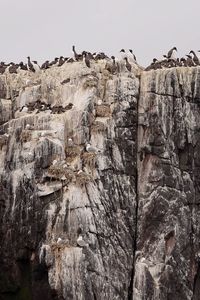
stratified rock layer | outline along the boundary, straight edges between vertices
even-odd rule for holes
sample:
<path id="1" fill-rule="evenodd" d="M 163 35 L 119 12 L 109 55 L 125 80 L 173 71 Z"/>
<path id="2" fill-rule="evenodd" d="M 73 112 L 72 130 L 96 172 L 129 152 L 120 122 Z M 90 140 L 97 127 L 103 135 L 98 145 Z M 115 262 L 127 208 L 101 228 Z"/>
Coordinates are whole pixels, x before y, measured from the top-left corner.
<path id="1" fill-rule="evenodd" d="M 42 71 L 35 74 L 22 71 L 18 74 L 7 74 L 0 76 L 0 234 L 2 242 L 0 252 L 0 299 L 5 300 L 16 299 L 20 300 L 31 299 L 113 300 L 117 299 L 140 300 L 191 299 L 196 300 L 200 298 L 199 235 L 199 178 L 200 86 L 200 77 L 199 68 L 175 68 L 144 72 L 133 66 L 133 72 L 129 73 L 121 63 L 120 73 L 112 75 L 105 70 L 105 61 L 93 63 L 89 70 L 82 62 L 72 63 Z M 85 150 L 87 142 L 95 149 L 92 153 Z"/>

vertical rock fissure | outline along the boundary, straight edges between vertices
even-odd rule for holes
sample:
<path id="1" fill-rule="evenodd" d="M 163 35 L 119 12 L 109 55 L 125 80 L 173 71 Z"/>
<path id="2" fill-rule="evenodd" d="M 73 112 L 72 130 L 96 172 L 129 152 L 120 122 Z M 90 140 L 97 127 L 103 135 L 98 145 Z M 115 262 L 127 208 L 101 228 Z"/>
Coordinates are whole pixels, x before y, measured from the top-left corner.
<path id="1" fill-rule="evenodd" d="M 135 255 L 137 250 L 137 246 L 138 226 L 138 206 L 139 202 L 138 187 L 138 146 L 138 126 L 139 122 L 138 121 L 139 113 L 139 109 L 140 89 L 140 78 L 139 80 L 139 86 L 137 102 L 136 115 L 137 113 L 136 122 L 136 139 L 135 137 L 136 145 L 136 162 L 135 185 L 135 227 L 133 241 L 133 259 L 132 268 L 131 277 L 128 294 L 128 300 L 133 300 L 134 295 L 133 291 L 133 287 L 135 272 Z"/>

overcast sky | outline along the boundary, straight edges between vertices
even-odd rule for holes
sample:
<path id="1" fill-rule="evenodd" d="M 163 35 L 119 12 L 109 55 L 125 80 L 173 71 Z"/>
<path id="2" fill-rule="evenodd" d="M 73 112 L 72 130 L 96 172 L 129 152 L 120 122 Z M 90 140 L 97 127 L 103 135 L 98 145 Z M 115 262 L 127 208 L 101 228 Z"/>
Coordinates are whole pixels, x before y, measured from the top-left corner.
<path id="1" fill-rule="evenodd" d="M 0 22 L 0 61 L 13 62 L 26 61 L 26 56 L 30 55 L 32 59 L 41 62 L 48 59 L 52 59 L 57 56 L 69 56 L 71 52 L 71 46 L 75 44 L 78 51 L 87 50 L 92 52 L 97 51 L 104 51 L 109 55 L 113 54 L 116 55 L 121 48 L 132 48 L 138 59 L 141 65 L 146 65 L 151 62 L 154 57 L 159 58 L 175 45 L 178 49 L 179 56 L 186 54 L 192 49 L 196 50 L 200 50 L 200 0 L 90 0 L 0 0 L 0 9 L 1 13 Z"/>

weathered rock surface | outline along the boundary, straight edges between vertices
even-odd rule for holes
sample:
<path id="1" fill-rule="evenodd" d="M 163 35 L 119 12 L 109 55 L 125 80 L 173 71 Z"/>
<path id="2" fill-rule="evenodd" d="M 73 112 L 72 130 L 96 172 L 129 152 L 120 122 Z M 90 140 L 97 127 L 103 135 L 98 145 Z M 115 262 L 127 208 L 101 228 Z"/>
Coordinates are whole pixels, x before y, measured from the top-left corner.
<path id="1" fill-rule="evenodd" d="M 2 299 L 25 299 L 88 299 L 126 299 L 132 288 L 132 279 L 136 218 L 136 137 L 137 103 L 139 88 L 139 81 L 134 74 L 124 71 L 119 75 L 113 76 L 103 69 L 105 64 L 97 63 L 90 70 L 81 63 L 67 64 L 60 68 L 55 68 L 36 74 L 25 72 L 15 75 L 1 76 L 2 97 L 1 104 L 1 163 L 0 167 L 1 181 L 1 238 L 4 242 L 1 246 L 1 291 Z M 101 151 L 94 153 L 86 152 L 85 145 L 89 143 Z M 55 113 L 53 107 L 69 107 L 69 103 L 71 108 Z M 70 78 L 66 84 L 61 84 L 66 78 Z"/>
<path id="2" fill-rule="evenodd" d="M 8 74 L 0 76 L 0 234 L 2 242 L 0 248 L 0 299 L 48 299 L 88 299 L 94 300 L 127 299 L 131 300 L 200 299 L 199 204 L 199 152 L 200 112 L 199 106 L 200 96 L 200 68 L 176 68 L 146 72 L 135 69 L 130 74 L 123 66 L 119 74 L 111 75 L 104 68 L 105 62 L 93 63 L 90 70 L 80 62 L 56 67 L 34 74 L 22 71 L 18 74 Z M 85 147 L 89 142 L 96 152 L 87 152 Z"/>

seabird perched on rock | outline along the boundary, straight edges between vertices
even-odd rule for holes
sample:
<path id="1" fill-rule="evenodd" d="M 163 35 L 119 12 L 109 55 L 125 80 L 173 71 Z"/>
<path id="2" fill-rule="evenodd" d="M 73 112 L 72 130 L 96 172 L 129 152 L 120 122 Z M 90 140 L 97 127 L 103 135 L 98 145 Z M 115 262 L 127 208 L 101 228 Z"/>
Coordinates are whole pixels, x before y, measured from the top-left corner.
<path id="1" fill-rule="evenodd" d="M 65 62 L 64 57 L 62 56 L 60 56 L 58 64 L 59 67 L 63 65 Z"/>
<path id="2" fill-rule="evenodd" d="M 174 47 L 173 48 L 169 50 L 166 56 L 164 55 L 162 55 L 168 59 L 176 59 L 175 54 L 175 50 L 177 53 L 177 49 L 178 48 Z"/>
<path id="3" fill-rule="evenodd" d="M 133 50 L 131 49 L 129 49 L 128 53 L 128 57 L 130 61 L 136 63 L 136 57 L 133 53 Z"/>
<path id="4" fill-rule="evenodd" d="M 13 64 L 15 63 L 11 62 L 9 68 L 8 66 L 8 71 L 10 74 L 17 73 L 17 70 L 19 65 L 17 64 Z"/>
<path id="5" fill-rule="evenodd" d="M 77 54 L 76 49 L 75 51 L 75 46 L 72 46 L 72 50 L 74 54 L 74 58 L 76 62 L 77 61 L 82 60 L 83 56 L 81 54 Z"/>
<path id="6" fill-rule="evenodd" d="M 4 62 L 1 62 L 0 65 L 0 74 L 4 74 L 5 71 L 7 66 L 6 66 Z"/>
<path id="7" fill-rule="evenodd" d="M 28 70 L 27 65 L 22 62 L 20 62 L 18 68 L 18 70 Z"/>
<path id="8" fill-rule="evenodd" d="M 89 144 L 88 142 L 86 145 L 86 151 L 92 153 L 102 152 L 100 150 L 95 147 L 91 146 L 90 142 Z"/>
<path id="9" fill-rule="evenodd" d="M 58 64 L 59 58 L 57 56 L 53 61 L 49 63 L 49 66 L 52 66 Z"/>
<path id="10" fill-rule="evenodd" d="M 105 69 L 112 74 L 116 73 L 116 70 L 117 72 L 119 66 L 117 64 L 115 60 L 115 58 L 116 57 L 112 56 L 111 55 L 112 63 L 109 61 L 106 62 Z"/>
<path id="11" fill-rule="evenodd" d="M 189 54 L 193 54 L 193 61 L 195 65 L 199 65 L 200 64 L 199 59 L 196 54 L 192 49 L 189 53 Z"/>
<path id="12" fill-rule="evenodd" d="M 33 67 L 37 73 L 40 69 L 40 67 L 37 62 L 38 61 L 32 61 Z"/>
<path id="13" fill-rule="evenodd" d="M 101 52 L 97 54 L 96 53 L 96 57 L 95 55 L 94 58 L 96 61 L 101 60 L 108 58 L 108 57 L 105 53 Z"/>
<path id="14" fill-rule="evenodd" d="M 82 236 L 80 234 L 77 240 L 77 245 L 81 247 L 85 247 L 87 245 L 84 241 Z"/>
<path id="15" fill-rule="evenodd" d="M 112 61 L 111 72 L 113 74 L 117 72 L 118 68 L 118 66 L 115 59 L 115 56 L 111 56 Z"/>
<path id="16" fill-rule="evenodd" d="M 41 69 L 48 69 L 49 67 L 49 60 L 45 61 L 41 66 Z"/>
<path id="17" fill-rule="evenodd" d="M 154 68 L 154 70 L 158 69 L 157 62 L 158 64 L 158 60 L 155 58 L 154 58 L 152 63 L 145 69 L 146 71 L 153 70 Z M 161 68 L 161 65 L 160 66 Z"/>
<path id="18" fill-rule="evenodd" d="M 94 60 L 94 57 L 92 53 L 91 52 L 87 52 L 88 59 L 90 60 Z"/>
<path id="19" fill-rule="evenodd" d="M 131 68 L 131 64 L 128 62 L 128 58 L 126 56 L 124 59 L 126 62 L 126 64 L 125 64 L 128 71 L 131 72 L 132 66 Z"/>
<path id="20" fill-rule="evenodd" d="M 195 64 L 191 55 L 185 55 L 187 56 L 186 65 L 186 66 L 190 67 L 195 66 Z"/>
<path id="21" fill-rule="evenodd" d="M 84 52 L 83 55 L 83 59 L 87 67 L 90 68 L 90 60 L 88 56 L 87 52 Z"/>
<path id="22" fill-rule="evenodd" d="M 125 59 L 123 58 L 127 57 L 126 53 L 124 49 L 121 49 L 120 51 L 121 59 Z"/>
<path id="23" fill-rule="evenodd" d="M 181 58 L 180 60 L 181 66 L 187 66 L 187 62 L 185 58 Z"/>
<path id="24" fill-rule="evenodd" d="M 28 69 L 29 70 L 33 72 L 35 72 L 36 71 L 33 65 L 35 64 L 31 61 L 29 56 L 27 57 L 28 61 L 28 65 L 27 63 Z"/>

